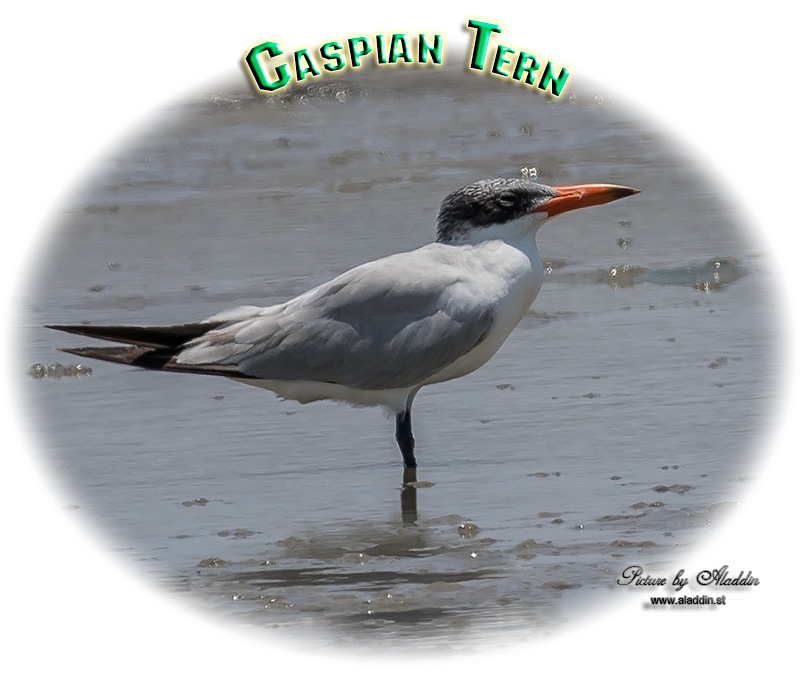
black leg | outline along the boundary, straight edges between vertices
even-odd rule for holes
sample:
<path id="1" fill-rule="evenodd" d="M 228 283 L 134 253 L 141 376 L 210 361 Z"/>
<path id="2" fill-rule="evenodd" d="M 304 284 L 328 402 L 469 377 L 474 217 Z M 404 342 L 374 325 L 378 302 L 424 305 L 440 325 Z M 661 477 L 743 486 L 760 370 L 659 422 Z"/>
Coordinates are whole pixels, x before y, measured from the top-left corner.
<path id="1" fill-rule="evenodd" d="M 411 426 L 411 415 L 410 408 L 396 415 L 396 439 L 403 457 L 404 465 L 407 468 L 416 468 L 417 466 L 414 451 L 415 442 L 413 436 Z"/>

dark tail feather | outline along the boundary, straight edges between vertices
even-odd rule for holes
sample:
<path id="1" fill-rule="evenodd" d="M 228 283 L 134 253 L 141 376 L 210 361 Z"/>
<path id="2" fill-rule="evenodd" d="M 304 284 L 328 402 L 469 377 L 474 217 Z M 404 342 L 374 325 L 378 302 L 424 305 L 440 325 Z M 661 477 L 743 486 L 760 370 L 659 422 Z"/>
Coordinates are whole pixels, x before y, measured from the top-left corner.
<path id="1" fill-rule="evenodd" d="M 57 348 L 61 351 L 82 357 L 116 363 L 155 369 L 162 369 L 166 363 L 172 359 L 173 353 L 146 347 L 129 346 L 104 347 Z"/>
<path id="2" fill-rule="evenodd" d="M 233 366 L 178 364 L 172 361 L 175 354 L 174 349 L 156 349 L 147 347 L 125 346 L 115 347 L 93 347 L 57 348 L 61 351 L 82 357 L 148 369 L 208 375 L 215 375 L 233 378 L 243 378 L 248 377 Z"/>
<path id="3" fill-rule="evenodd" d="M 218 327 L 220 322 L 202 322 L 173 326 L 138 327 L 134 326 L 104 326 L 82 325 L 47 325 L 48 328 L 69 333 L 93 338 L 143 347 L 158 348 L 175 348 Z"/>

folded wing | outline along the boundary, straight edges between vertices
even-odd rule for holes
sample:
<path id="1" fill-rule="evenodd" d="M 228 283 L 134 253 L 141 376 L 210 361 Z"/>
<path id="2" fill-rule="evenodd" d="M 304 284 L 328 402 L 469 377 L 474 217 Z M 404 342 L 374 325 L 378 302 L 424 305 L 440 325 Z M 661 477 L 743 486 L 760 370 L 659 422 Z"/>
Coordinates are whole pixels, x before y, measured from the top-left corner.
<path id="1" fill-rule="evenodd" d="M 478 308 L 470 295 L 458 296 L 458 287 L 463 284 L 457 269 L 438 261 L 423 269 L 418 268 L 420 251 L 416 251 L 416 261 L 401 254 L 358 267 L 315 289 L 284 304 L 260 310 L 249 317 L 215 329 L 187 343 L 174 360 L 178 365 L 207 364 L 234 366 L 245 375 L 261 379 L 327 382 L 371 390 L 401 388 L 417 385 L 471 350 L 485 338 L 491 328 L 493 317 L 491 308 Z"/>

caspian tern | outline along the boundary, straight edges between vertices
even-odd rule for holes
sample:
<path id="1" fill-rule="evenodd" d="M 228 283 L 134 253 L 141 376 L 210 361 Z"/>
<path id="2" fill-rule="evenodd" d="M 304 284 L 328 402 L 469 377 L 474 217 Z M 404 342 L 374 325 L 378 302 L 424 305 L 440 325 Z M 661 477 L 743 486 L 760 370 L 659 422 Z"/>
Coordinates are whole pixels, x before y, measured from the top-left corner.
<path id="1" fill-rule="evenodd" d="M 416 468 L 411 420 L 412 401 L 423 386 L 454 379 L 475 371 L 493 356 L 530 307 L 543 281 L 543 265 L 534 239 L 538 230 L 547 219 L 571 210 L 610 202 L 639 192 L 635 189 L 603 183 L 552 187 L 526 179 L 492 179 L 475 182 L 448 195 L 442 203 L 437 222 L 437 241 L 415 250 L 391 255 L 356 267 L 319 286 L 284 303 L 266 307 L 240 306 L 196 323 L 160 327 L 52 325 L 48 328 L 120 343 L 125 346 L 66 348 L 62 350 L 79 356 L 151 369 L 222 376 L 273 391 L 278 396 L 304 403 L 327 399 L 363 406 L 383 405 L 396 416 L 396 438 L 406 468 Z"/>

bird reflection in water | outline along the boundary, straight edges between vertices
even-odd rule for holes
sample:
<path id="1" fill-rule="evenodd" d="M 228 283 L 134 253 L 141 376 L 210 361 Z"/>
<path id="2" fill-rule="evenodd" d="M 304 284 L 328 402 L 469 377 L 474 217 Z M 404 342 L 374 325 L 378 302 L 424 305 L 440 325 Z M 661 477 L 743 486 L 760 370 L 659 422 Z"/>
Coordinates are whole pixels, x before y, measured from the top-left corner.
<path id="1" fill-rule="evenodd" d="M 417 468 L 411 467 L 404 467 L 403 472 L 403 481 L 401 489 L 401 513 L 403 524 L 412 524 L 416 523 L 418 517 L 417 502 Z"/>

